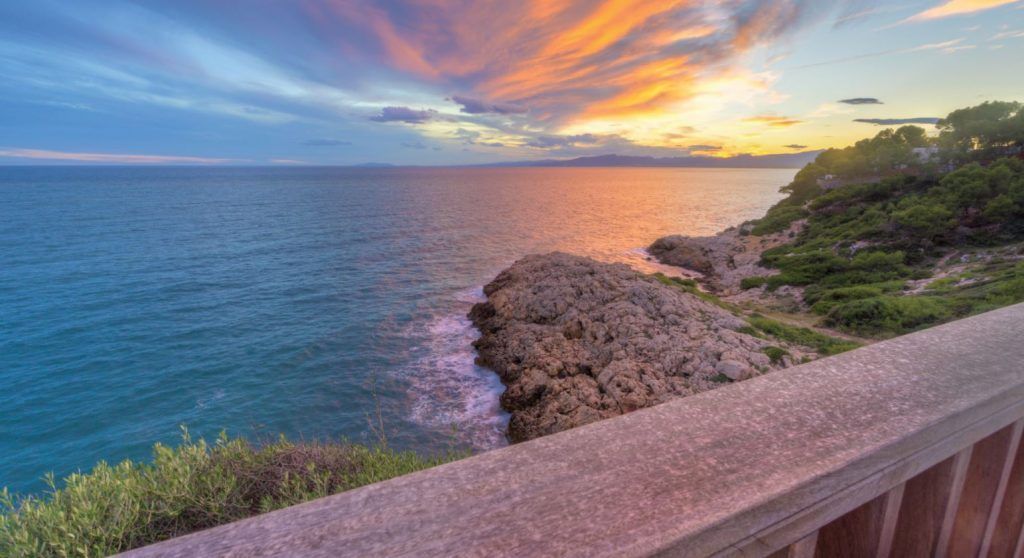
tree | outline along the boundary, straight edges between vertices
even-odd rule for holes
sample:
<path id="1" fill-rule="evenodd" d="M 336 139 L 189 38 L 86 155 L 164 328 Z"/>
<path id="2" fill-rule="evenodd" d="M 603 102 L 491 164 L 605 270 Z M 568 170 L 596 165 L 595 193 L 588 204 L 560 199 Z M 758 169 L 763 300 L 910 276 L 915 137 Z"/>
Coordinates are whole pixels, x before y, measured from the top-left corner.
<path id="1" fill-rule="evenodd" d="M 924 147 L 930 144 L 924 129 L 917 126 L 907 125 L 899 128 L 893 133 L 893 137 L 900 143 L 908 146 L 912 148 L 919 147 Z"/>
<path id="2" fill-rule="evenodd" d="M 912 231 L 915 235 L 928 240 L 933 240 L 951 230 L 957 224 L 951 211 L 939 203 L 907 203 L 904 208 L 893 212 L 893 217 L 898 225 Z"/>
<path id="3" fill-rule="evenodd" d="M 1024 140 L 1024 118 L 1020 103 L 1014 102 L 991 101 L 972 107 L 955 110 L 936 124 L 940 131 L 940 137 L 946 144 L 962 150 L 980 149 L 1007 145 Z"/>
<path id="4" fill-rule="evenodd" d="M 986 220 L 992 223 L 1001 223 L 1006 221 L 1012 217 L 1019 209 L 1013 201 L 1008 195 L 1002 194 L 990 200 L 985 207 L 983 214 Z"/>

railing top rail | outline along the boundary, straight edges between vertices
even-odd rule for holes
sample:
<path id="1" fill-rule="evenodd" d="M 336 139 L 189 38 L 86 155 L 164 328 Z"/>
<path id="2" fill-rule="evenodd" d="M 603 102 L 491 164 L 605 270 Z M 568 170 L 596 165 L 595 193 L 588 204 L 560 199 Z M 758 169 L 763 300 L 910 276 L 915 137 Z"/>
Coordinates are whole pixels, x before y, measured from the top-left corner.
<path id="1" fill-rule="evenodd" d="M 1024 305 L 1016 305 L 708 392 L 428 470 L 140 549 L 129 556 L 380 556 L 522 556 L 545 555 L 612 556 L 756 554 L 779 547 L 853 507 L 839 500 L 866 501 L 1024 414 Z"/>

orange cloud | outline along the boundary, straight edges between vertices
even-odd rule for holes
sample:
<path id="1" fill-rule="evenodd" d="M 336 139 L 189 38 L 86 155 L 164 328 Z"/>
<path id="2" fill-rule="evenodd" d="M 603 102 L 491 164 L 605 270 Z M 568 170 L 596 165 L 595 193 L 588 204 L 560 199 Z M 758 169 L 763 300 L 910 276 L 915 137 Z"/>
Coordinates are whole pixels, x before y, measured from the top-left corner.
<path id="1" fill-rule="evenodd" d="M 725 75 L 739 56 L 794 29 L 815 6 L 814 2 L 787 0 L 741 1 L 727 7 L 699 0 L 525 0 L 511 4 L 494 0 L 406 0 L 400 9 L 370 8 L 355 0 L 330 0 L 331 11 L 322 22 L 326 29 L 339 20 L 349 31 L 337 40 L 360 45 L 375 43 L 378 49 L 370 55 L 389 68 L 412 73 L 451 90 L 444 93 L 468 96 L 490 104 L 504 103 L 529 108 L 529 118 L 544 127 L 556 127 L 589 119 L 676 112 L 679 105 L 699 94 L 699 83 Z"/>
<path id="2" fill-rule="evenodd" d="M 789 127 L 800 123 L 803 121 L 785 116 L 763 115 L 759 115 L 743 119 L 743 122 L 758 124 L 761 124 L 773 127 Z"/>
<path id="3" fill-rule="evenodd" d="M 967 14 L 990 9 L 1005 5 L 1017 3 L 1020 0 L 947 0 L 947 1 L 925 11 L 912 16 L 908 21 L 914 21 L 929 20 Z"/>

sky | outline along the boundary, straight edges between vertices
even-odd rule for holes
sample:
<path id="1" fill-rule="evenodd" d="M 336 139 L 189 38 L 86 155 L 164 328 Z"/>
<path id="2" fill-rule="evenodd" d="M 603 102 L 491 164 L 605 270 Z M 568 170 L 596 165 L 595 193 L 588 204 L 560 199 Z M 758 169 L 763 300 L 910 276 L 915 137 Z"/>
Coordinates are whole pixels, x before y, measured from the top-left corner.
<path id="1" fill-rule="evenodd" d="M 346 165 L 373 162 L 414 165 L 448 165 L 559 158 L 604 154 L 667 156 L 789 153 L 841 146 L 906 121 L 928 124 L 954 109 L 988 100 L 1024 100 L 1024 0 L 764 1 L 728 0 L 380 0 L 140 0 L 0 1 L 0 164 Z"/>

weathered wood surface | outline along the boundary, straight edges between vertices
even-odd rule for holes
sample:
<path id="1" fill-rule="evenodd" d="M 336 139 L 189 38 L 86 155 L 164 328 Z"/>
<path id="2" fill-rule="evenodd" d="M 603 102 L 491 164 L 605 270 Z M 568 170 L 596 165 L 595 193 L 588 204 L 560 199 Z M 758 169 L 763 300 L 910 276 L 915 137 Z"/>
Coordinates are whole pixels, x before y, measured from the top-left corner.
<path id="1" fill-rule="evenodd" d="M 1024 527 L 1024 443 L 1018 445 L 1016 457 L 1009 476 L 999 516 L 993 534 L 989 551 L 992 556 L 1014 556 Z"/>
<path id="2" fill-rule="evenodd" d="M 137 550 L 128 556 L 651 556 L 765 556 L 791 545 L 786 555 L 814 555 L 818 529 L 907 483 L 901 507 L 920 501 L 933 514 L 930 539 L 920 543 L 933 550 L 943 526 L 954 523 L 972 445 L 1024 417 L 1024 305 L 1016 305 L 705 393 L 450 464 Z M 907 518 L 873 510 L 870 530 L 881 538 L 886 522 L 897 524 L 892 556 L 901 556 L 900 527 Z M 995 493 L 1021 485 L 1020 477 L 998 470 L 980 493 Z M 999 507 L 1020 524 L 1020 495 L 1009 494 Z M 993 455 L 1017 449 L 1005 441 L 990 443 Z M 999 544 L 1013 535 L 994 537 Z"/>

